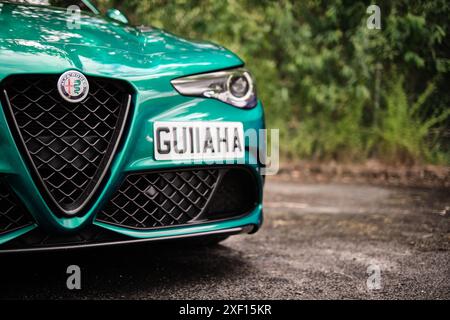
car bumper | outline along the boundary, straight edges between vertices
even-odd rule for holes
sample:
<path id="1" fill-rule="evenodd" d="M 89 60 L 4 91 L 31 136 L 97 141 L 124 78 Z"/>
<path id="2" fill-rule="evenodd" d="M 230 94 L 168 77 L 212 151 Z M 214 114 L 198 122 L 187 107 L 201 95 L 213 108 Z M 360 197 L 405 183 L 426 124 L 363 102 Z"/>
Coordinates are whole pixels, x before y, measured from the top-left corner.
<path id="1" fill-rule="evenodd" d="M 176 94 L 170 87 L 151 92 L 142 90 L 142 83 L 134 86 L 136 92 L 133 96 L 133 104 L 128 126 L 120 148 L 115 155 L 106 180 L 94 202 L 82 215 L 68 217 L 55 214 L 42 196 L 17 145 L 17 141 L 13 135 L 6 117 L 3 105 L 0 111 L 0 148 L 3 152 L 0 156 L 0 175 L 4 177 L 11 189 L 32 217 L 33 221 L 30 225 L 8 232 L 0 233 L 0 252 L 11 251 L 44 250 L 59 248 L 84 247 L 161 240 L 212 234 L 252 232 L 258 229 L 262 222 L 262 198 L 263 180 L 259 173 L 261 165 L 258 159 L 258 152 L 263 142 L 251 138 L 246 142 L 245 163 L 239 165 L 251 172 L 255 179 L 254 187 L 257 194 L 257 201 L 251 211 L 221 220 L 201 223 L 179 225 L 161 228 L 152 228 L 145 230 L 100 222 L 96 220 L 96 216 L 111 198 L 125 175 L 141 172 L 154 172 L 168 170 L 183 170 L 193 167 L 201 169 L 212 167 L 199 162 L 187 164 L 182 161 L 155 161 L 153 151 L 153 122 L 158 121 L 238 121 L 243 123 L 244 129 L 257 131 L 264 128 L 264 117 L 261 102 L 256 108 L 249 110 L 238 109 L 214 100 L 186 98 Z M 46 245 L 39 247 L 13 246 L 14 241 L 24 238 L 37 229 L 42 230 L 50 234 L 77 234 L 93 226 L 126 237 L 118 241 L 90 242 Z M 153 87 L 149 82 L 145 87 Z"/>
<path id="2" fill-rule="evenodd" d="M 97 242 L 78 244 L 73 244 L 69 245 L 65 244 L 53 245 L 37 247 L 15 247 L 13 246 L 0 249 L 0 253 L 10 253 L 29 252 L 52 251 L 78 249 L 84 249 L 101 247 L 125 245 L 130 244 L 137 244 L 148 243 L 158 241 L 164 241 L 179 240 L 189 238 L 216 236 L 228 236 L 240 234 L 246 234 L 254 232 L 257 228 L 255 225 L 246 225 L 232 228 L 220 228 L 216 230 L 196 232 L 190 233 L 187 231 L 177 235 L 173 234 L 165 236 L 155 237 L 151 237 L 111 241 Z"/>

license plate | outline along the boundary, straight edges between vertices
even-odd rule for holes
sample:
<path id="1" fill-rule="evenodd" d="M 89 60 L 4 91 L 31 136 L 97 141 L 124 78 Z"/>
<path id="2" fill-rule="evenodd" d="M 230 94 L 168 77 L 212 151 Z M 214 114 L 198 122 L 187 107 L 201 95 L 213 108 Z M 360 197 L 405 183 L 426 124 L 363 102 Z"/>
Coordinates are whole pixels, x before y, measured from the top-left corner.
<path id="1" fill-rule="evenodd" d="M 154 122 L 154 152 L 156 160 L 184 160 L 221 159 L 226 160 L 243 158 L 245 145 L 243 126 L 242 122 Z"/>

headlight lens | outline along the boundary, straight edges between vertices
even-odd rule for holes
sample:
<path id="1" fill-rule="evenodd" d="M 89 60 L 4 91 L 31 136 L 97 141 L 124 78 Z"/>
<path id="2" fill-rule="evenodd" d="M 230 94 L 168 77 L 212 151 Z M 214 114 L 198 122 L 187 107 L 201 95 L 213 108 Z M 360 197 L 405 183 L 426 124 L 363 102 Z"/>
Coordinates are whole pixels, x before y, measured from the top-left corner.
<path id="1" fill-rule="evenodd" d="M 245 96 L 249 90 L 250 84 L 246 77 L 242 75 L 234 75 L 230 77 L 229 82 L 229 87 L 230 93 L 234 96 L 238 98 L 241 98 Z"/>
<path id="2" fill-rule="evenodd" d="M 185 77 L 173 80 L 171 83 L 180 94 L 190 96 L 194 96 L 218 99 L 219 100 L 239 108 L 252 108 L 256 106 L 257 100 L 255 86 L 254 82 L 249 72 L 244 68 L 216 72 L 204 74 Z"/>

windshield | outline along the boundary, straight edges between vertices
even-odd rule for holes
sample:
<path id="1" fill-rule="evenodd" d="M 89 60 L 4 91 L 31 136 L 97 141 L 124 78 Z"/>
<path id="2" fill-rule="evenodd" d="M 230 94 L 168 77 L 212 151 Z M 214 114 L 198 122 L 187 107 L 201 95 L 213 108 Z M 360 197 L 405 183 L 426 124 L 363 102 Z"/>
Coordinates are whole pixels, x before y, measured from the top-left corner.
<path id="1" fill-rule="evenodd" d="M 7 2 L 25 4 L 37 5 L 46 6 L 52 6 L 66 8 L 72 5 L 77 5 L 82 11 L 86 11 L 91 12 L 98 14 L 99 12 L 93 3 L 93 1 L 79 0 L 78 1 L 74 0 L 8 0 L 4 2 Z"/>

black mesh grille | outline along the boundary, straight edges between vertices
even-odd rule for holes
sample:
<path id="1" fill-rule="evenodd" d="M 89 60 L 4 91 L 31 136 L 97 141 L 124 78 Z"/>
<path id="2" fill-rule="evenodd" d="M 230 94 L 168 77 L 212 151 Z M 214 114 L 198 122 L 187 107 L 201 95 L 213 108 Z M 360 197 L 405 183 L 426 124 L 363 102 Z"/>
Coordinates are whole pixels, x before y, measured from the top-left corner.
<path id="1" fill-rule="evenodd" d="M 58 75 L 28 75 L 10 77 L 4 82 L 2 86 L 9 103 L 12 121 L 15 125 L 37 174 L 37 179 L 43 189 L 59 210 L 64 212 L 81 210 L 83 206 L 96 189 L 109 163 L 120 136 L 126 116 L 128 107 L 130 90 L 123 82 L 100 78 L 89 77 L 90 91 L 88 97 L 80 103 L 71 103 L 62 99 L 57 90 Z"/>
<path id="2" fill-rule="evenodd" d="M 223 173 L 222 177 L 207 208 L 202 216 L 202 219 L 207 220 L 214 220 L 230 218 L 242 215 L 249 212 L 254 209 L 257 204 L 259 196 L 259 189 L 254 175 L 248 170 L 240 168 L 234 168 Z"/>
<path id="3" fill-rule="evenodd" d="M 220 168 L 202 170 L 182 169 L 175 171 L 131 174 L 127 176 L 111 199 L 104 208 L 97 216 L 96 221 L 137 229 L 151 229 L 211 221 L 240 216 L 247 213 L 256 206 L 258 195 L 258 188 L 256 180 L 249 170 L 241 168 Z"/>
<path id="4" fill-rule="evenodd" d="M 131 174 L 127 176 L 112 199 L 97 216 L 98 221 L 132 228 L 145 229 L 184 224 L 196 218 L 204 209 L 216 185 L 219 175 L 219 170 L 188 170 L 184 171 L 139 174 Z"/>
<path id="5" fill-rule="evenodd" d="M 5 181 L 0 177 L 0 235 L 25 227 L 32 224 L 33 220 L 31 216 L 21 204 L 18 200 Z"/>

